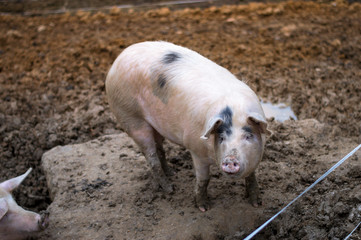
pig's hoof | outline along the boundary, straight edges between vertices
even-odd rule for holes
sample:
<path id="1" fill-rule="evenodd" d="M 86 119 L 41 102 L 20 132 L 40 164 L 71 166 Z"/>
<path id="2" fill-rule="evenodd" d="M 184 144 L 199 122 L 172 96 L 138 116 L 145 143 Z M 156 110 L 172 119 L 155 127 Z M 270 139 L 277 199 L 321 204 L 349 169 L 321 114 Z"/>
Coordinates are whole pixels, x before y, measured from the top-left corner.
<path id="1" fill-rule="evenodd" d="M 40 212 L 40 216 L 41 218 L 39 222 L 38 220 L 38 225 L 41 231 L 42 230 L 43 230 L 48 227 L 49 223 L 49 212 L 47 211 L 42 211 Z"/>
<path id="2" fill-rule="evenodd" d="M 249 200 L 249 201 L 253 207 L 258 207 L 262 205 L 262 200 L 258 195 L 254 194 L 255 195 L 250 195 Z"/>
<path id="3" fill-rule="evenodd" d="M 173 168 L 167 167 L 164 171 L 167 177 L 168 176 L 174 176 L 176 172 L 174 171 L 176 170 L 171 169 Z"/>
<path id="4" fill-rule="evenodd" d="M 200 211 L 205 212 L 210 209 L 210 205 L 208 200 L 201 200 L 196 202 L 196 206 L 198 207 Z"/>
<path id="5" fill-rule="evenodd" d="M 208 208 L 204 206 L 199 206 L 200 211 L 205 212 L 209 209 Z"/>

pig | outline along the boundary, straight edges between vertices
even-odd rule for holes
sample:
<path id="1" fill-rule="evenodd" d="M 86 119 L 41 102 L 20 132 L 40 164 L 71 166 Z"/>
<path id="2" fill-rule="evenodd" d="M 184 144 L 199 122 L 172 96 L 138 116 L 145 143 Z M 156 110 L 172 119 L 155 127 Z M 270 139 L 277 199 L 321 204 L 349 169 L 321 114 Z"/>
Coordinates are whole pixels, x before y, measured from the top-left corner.
<path id="1" fill-rule="evenodd" d="M 32 169 L 31 167 L 26 173 L 22 175 L 0 183 L 0 240 L 6 240 L 23 239 L 27 237 L 32 233 L 40 231 L 44 229 L 48 226 L 49 222 L 48 216 L 49 216 L 48 212 L 44 212 L 40 215 L 36 213 L 29 211 L 25 210 L 19 206 L 15 201 L 11 195 L 11 192 L 21 184 L 21 183 L 28 175 Z"/>
<path id="2" fill-rule="evenodd" d="M 126 48 L 116 59 L 108 72 L 105 83 L 109 105 L 124 131 L 133 139 L 140 148 L 151 167 L 154 178 L 161 188 L 167 192 L 173 192 L 173 185 L 168 181 L 167 176 L 170 172 L 165 159 L 165 153 L 162 145 L 165 138 L 188 149 L 191 154 L 196 177 L 195 199 L 196 205 L 203 212 L 210 208 L 207 193 L 207 188 L 210 178 L 210 165 L 216 164 L 224 175 L 246 179 L 246 192 L 250 199 L 251 204 L 257 207 L 261 202 L 258 186 L 254 171 L 261 160 L 263 154 L 266 135 L 270 133 L 267 128 L 267 122 L 259 100 L 255 93 L 243 82 L 239 80 L 230 72 L 212 61 L 189 49 L 167 42 L 155 41 L 136 43 Z"/>

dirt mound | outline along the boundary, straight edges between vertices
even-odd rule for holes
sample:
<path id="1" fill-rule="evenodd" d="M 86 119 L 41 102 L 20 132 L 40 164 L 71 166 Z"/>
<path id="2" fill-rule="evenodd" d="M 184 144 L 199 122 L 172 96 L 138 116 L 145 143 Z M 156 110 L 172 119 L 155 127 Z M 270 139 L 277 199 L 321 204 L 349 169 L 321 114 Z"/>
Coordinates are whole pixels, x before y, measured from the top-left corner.
<path id="1" fill-rule="evenodd" d="M 224 177 L 217 168 L 213 166 L 209 194 L 212 204 L 211 209 L 205 213 L 201 213 L 194 205 L 194 188 L 195 180 L 190 153 L 170 143 L 166 143 L 167 155 L 171 168 L 177 173 L 170 178 L 175 187 L 175 193 L 169 195 L 154 188 L 150 170 L 145 159 L 136 145 L 126 134 L 104 136 L 83 144 L 57 147 L 45 153 L 42 160 L 43 166 L 53 201 L 49 209 L 51 213 L 51 226 L 44 233 L 40 239 L 62 239 L 66 238 L 95 239 L 237 239 L 244 238 L 291 200 L 350 150 L 353 144 L 349 142 L 322 141 L 329 131 L 329 127 L 313 119 L 294 122 L 290 121 L 280 125 L 272 124 L 273 130 L 277 130 L 278 137 L 272 137 L 273 143 L 266 152 L 266 161 L 261 162 L 257 173 L 263 197 L 263 206 L 254 209 L 246 200 L 244 180 Z M 361 217 L 360 192 L 360 176 L 359 153 L 349 161 L 272 223 L 258 238 L 265 239 L 290 239 L 339 238 L 351 231 L 355 221 Z"/>

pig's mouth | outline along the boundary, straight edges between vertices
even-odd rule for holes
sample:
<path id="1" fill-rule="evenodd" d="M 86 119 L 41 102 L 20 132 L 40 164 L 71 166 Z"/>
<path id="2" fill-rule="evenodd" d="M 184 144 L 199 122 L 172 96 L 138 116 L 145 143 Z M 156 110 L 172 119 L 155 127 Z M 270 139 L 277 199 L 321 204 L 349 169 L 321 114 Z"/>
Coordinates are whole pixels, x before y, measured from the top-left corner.
<path id="1" fill-rule="evenodd" d="M 38 220 L 38 225 L 40 230 L 43 230 L 47 228 L 49 224 L 49 212 L 47 211 L 42 211 L 40 212 L 40 216 L 41 218 L 39 222 Z"/>
<path id="2" fill-rule="evenodd" d="M 222 174 L 225 176 L 233 178 L 234 177 L 239 177 L 239 176 L 243 174 L 239 171 L 237 172 L 231 172 L 227 171 L 229 172 L 223 170 L 222 168 L 221 170 Z"/>
<path id="3" fill-rule="evenodd" d="M 238 172 L 233 173 L 229 172 L 224 172 L 223 170 L 223 174 L 226 176 L 231 177 L 239 176 L 241 174 Z"/>

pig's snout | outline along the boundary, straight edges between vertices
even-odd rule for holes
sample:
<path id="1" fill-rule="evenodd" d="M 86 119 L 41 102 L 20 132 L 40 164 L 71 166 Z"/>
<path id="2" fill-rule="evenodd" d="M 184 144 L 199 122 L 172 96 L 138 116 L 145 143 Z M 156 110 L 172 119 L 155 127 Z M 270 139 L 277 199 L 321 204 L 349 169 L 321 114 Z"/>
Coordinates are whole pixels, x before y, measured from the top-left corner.
<path id="1" fill-rule="evenodd" d="M 49 212 L 47 211 L 41 211 L 39 216 L 38 223 L 39 230 L 43 230 L 48 227 L 49 223 Z"/>
<path id="2" fill-rule="evenodd" d="M 244 171 L 241 165 L 237 160 L 235 157 L 226 157 L 222 163 L 222 169 L 225 173 L 232 174 L 233 174 Z"/>

